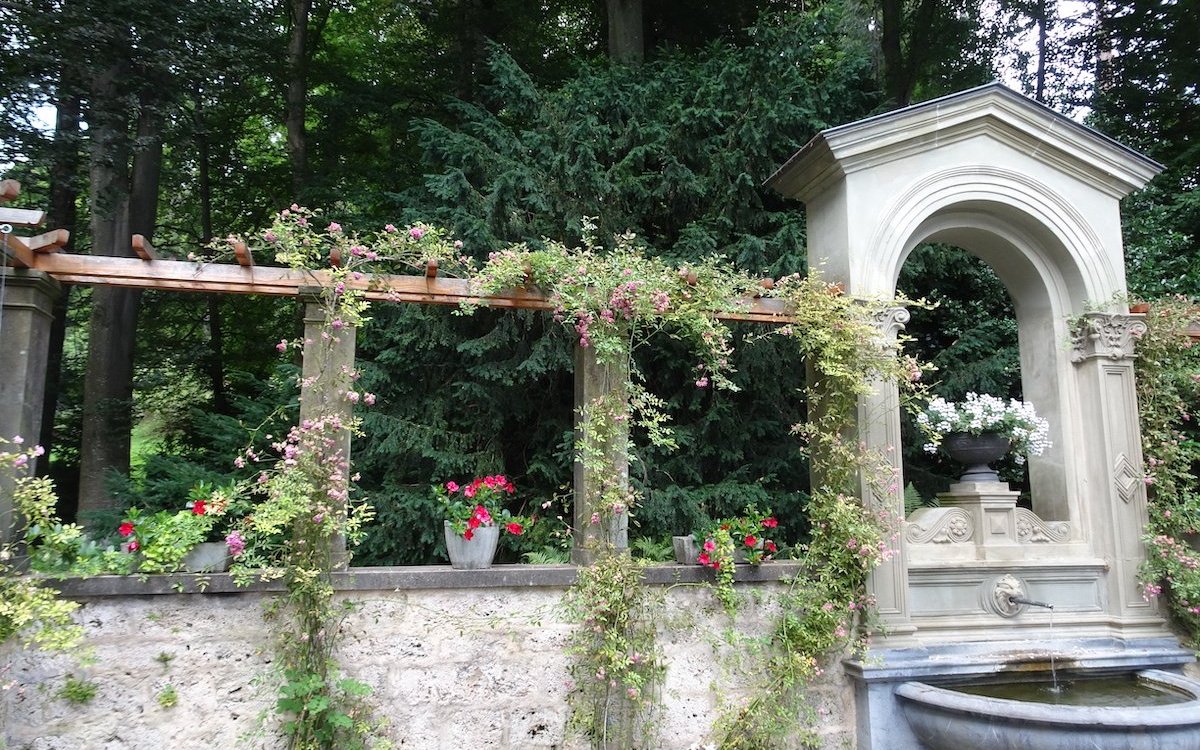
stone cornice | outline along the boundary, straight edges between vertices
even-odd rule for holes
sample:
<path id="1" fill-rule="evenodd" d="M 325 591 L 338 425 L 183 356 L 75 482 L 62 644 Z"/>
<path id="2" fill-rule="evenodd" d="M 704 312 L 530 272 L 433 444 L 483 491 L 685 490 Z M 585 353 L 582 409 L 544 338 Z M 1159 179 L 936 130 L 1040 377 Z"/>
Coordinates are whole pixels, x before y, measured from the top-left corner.
<path id="1" fill-rule="evenodd" d="M 790 197 L 807 201 L 825 190 L 842 176 L 984 133 L 1048 164 L 1051 168 L 1069 173 L 1118 199 L 1146 184 L 1163 166 L 1101 134 L 998 84 L 994 83 L 821 132 L 764 183 Z"/>

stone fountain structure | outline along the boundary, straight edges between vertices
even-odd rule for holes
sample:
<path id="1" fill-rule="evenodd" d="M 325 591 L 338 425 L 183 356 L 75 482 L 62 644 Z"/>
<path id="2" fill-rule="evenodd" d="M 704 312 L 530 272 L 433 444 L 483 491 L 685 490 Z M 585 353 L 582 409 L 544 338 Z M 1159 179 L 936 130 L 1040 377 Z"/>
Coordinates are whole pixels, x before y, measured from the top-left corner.
<path id="1" fill-rule="evenodd" d="M 996 83 L 821 132 L 772 176 L 767 185 L 807 204 L 810 264 L 859 297 L 892 298 L 905 257 L 920 243 L 943 242 L 963 248 L 990 264 L 1013 299 L 1017 317 L 1023 393 L 1051 423 L 1053 448 L 1030 461 L 1032 510 L 1016 506 L 1017 493 L 1001 482 L 959 482 L 941 496 L 941 507 L 920 510 L 902 524 L 898 555 L 875 571 L 870 584 L 884 628 L 867 657 L 845 664 L 856 685 L 859 750 L 908 750 L 923 747 L 905 721 L 894 690 L 908 680 L 950 681 L 1014 670 L 1046 670 L 1051 656 L 1077 670 L 1178 669 L 1193 658 L 1172 636 L 1160 611 L 1141 596 L 1135 572 L 1145 553 L 1140 537 L 1147 518 L 1133 364 L 1144 323 L 1127 311 L 1119 200 L 1148 183 L 1161 165 Z M 900 444 L 899 400 L 894 386 L 885 386 L 859 405 L 865 442 L 880 449 Z M 877 497 L 864 485 L 863 502 L 903 515 L 902 496 Z M 909 316 L 897 307 L 879 321 L 884 334 L 895 336 Z M 1013 596 L 1054 603 L 1054 611 L 1013 603 Z"/>

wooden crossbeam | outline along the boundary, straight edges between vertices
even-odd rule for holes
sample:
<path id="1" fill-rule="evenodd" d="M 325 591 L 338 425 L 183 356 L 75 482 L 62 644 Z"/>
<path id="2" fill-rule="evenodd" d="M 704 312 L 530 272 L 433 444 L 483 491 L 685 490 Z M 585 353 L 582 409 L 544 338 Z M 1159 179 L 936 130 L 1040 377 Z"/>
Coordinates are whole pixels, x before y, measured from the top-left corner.
<path id="1" fill-rule="evenodd" d="M 0 180 L 0 202 L 7 202 L 12 200 L 19 196 L 20 192 L 20 184 L 17 180 L 9 179 Z"/>
<path id="2" fill-rule="evenodd" d="M 64 283 L 109 285 L 136 288 L 218 293 L 296 296 L 302 287 L 325 284 L 330 277 L 328 272 L 299 271 L 286 268 L 224 264 L 199 264 L 186 261 L 156 260 L 150 265 L 137 258 L 57 254 L 37 256 L 34 266 Z M 544 294 L 534 289 L 514 289 L 503 294 L 481 297 L 473 293 L 467 280 L 439 277 L 390 275 L 366 275 L 361 280 L 348 282 L 353 288 L 362 289 L 369 300 L 458 306 L 466 301 L 493 307 L 550 310 L 554 307 Z M 724 320 L 772 323 L 794 322 L 782 300 L 765 298 L 746 299 L 732 310 L 717 313 Z"/>
<path id="3" fill-rule="evenodd" d="M 0 236 L 0 244 L 6 264 L 18 268 L 34 268 L 37 262 L 34 251 L 26 244 L 26 239 L 11 235 Z"/>

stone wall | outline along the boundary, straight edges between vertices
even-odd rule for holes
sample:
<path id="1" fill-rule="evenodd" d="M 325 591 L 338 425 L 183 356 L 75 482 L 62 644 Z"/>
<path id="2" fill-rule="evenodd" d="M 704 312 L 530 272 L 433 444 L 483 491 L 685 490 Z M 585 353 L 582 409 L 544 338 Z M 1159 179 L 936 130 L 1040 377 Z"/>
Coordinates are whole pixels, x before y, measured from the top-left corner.
<path id="1" fill-rule="evenodd" d="M 95 661 L 83 664 L 76 658 L 10 650 L 2 663 L 4 735 L 11 750 L 115 750 L 279 747 L 269 714 L 278 682 L 272 671 L 272 633 L 262 614 L 275 594 L 267 585 L 239 594 L 225 576 L 183 577 L 109 578 L 67 583 L 63 589 L 84 604 L 79 613 Z M 372 700 L 390 724 L 386 731 L 396 747 L 433 750 L 447 748 L 584 748 L 586 743 L 568 736 L 569 658 L 566 647 L 572 627 L 558 606 L 574 569 L 514 568 L 469 573 L 444 569 L 379 570 L 347 577 L 338 586 L 358 607 L 347 621 L 340 659 L 350 675 L 374 687 Z M 727 630 L 731 624 L 706 587 L 688 582 L 704 571 L 665 566 L 658 573 L 664 600 L 659 639 L 668 667 L 654 730 L 640 748 L 708 748 L 710 727 L 723 706 L 735 705 L 746 676 L 757 671 L 748 647 L 730 648 Z M 814 717 L 828 749 L 853 747 L 853 697 L 837 666 L 812 690 L 812 704 L 801 709 Z M 771 624 L 769 597 L 758 596 L 780 584 L 766 580 L 738 585 L 746 600 L 735 625 L 741 638 L 764 634 Z M 59 695 L 68 674 L 98 684 L 98 694 L 86 704 L 73 704 Z M 170 685 L 178 694 L 178 704 L 164 709 L 157 698 Z M 778 578 L 769 571 L 750 576 Z"/>

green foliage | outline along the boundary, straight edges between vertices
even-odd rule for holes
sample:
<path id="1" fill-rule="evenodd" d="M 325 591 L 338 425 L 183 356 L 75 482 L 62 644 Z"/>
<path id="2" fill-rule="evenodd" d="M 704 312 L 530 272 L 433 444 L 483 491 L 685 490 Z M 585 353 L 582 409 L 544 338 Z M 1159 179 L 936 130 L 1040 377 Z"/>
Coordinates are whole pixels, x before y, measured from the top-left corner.
<path id="1" fill-rule="evenodd" d="M 98 694 L 99 686 L 94 682 L 77 678 L 73 675 L 67 675 L 65 682 L 58 692 L 58 696 L 64 700 L 77 705 L 87 704 Z"/>
<path id="2" fill-rule="evenodd" d="M 11 492 L 13 516 L 18 520 L 8 529 L 15 541 L 6 541 L 0 551 L 0 645 L 15 640 L 26 646 L 49 651 L 63 651 L 77 647 L 82 637 L 82 628 L 74 622 L 72 616 L 79 606 L 77 602 L 60 599 L 59 592 L 23 572 L 21 568 L 23 548 L 20 540 L 33 529 L 65 529 L 56 516 L 57 495 L 50 479 L 30 475 L 33 461 L 43 453 L 40 447 L 24 448 L 19 439 L 0 438 L 0 478 Z M 59 532 L 69 537 L 71 532 Z"/>
<path id="3" fill-rule="evenodd" d="M 344 748 L 354 750 L 368 746 L 355 734 L 361 734 L 369 726 L 360 701 L 371 693 L 370 687 L 358 681 L 346 678 L 332 679 L 324 672 L 306 672 L 296 669 L 290 669 L 285 671 L 285 681 L 280 690 L 277 708 L 280 713 L 292 717 L 284 722 L 284 730 L 291 740 L 291 748 Z"/>
<path id="4" fill-rule="evenodd" d="M 1149 520 L 1145 538 L 1149 553 L 1139 572 L 1147 597 L 1164 594 L 1171 611 L 1185 627 L 1193 643 L 1200 643 L 1200 553 L 1193 547 L 1200 531 L 1200 435 L 1195 416 L 1200 410 L 1200 345 L 1186 334 L 1190 324 L 1200 319 L 1200 303 L 1184 297 L 1171 297 L 1154 301 L 1146 319 L 1147 331 L 1137 343 L 1137 383 L 1145 477 L 1150 497 Z"/>
<path id="5" fill-rule="evenodd" d="M 156 700 L 162 709 L 169 709 L 175 707 L 179 699 L 176 688 L 169 684 L 156 694 Z"/>
<path id="6" fill-rule="evenodd" d="M 665 668 L 655 634 L 655 621 L 660 616 L 661 602 L 642 582 L 645 563 L 620 554 L 602 556 L 592 565 L 581 569 L 566 598 L 567 611 L 582 625 L 573 632 L 569 651 L 575 659 L 571 667 L 574 689 L 569 697 L 572 708 L 570 725 L 585 735 L 595 748 L 626 748 L 649 739 L 645 734 L 649 712 L 653 705 Z"/>
<path id="7" fill-rule="evenodd" d="M 803 235 L 797 211 L 766 195 L 760 181 L 819 129 L 869 113 L 878 101 L 870 74 L 869 50 L 847 32 L 839 4 L 823 4 L 818 11 L 765 17 L 746 32 L 749 44 L 713 43 L 694 53 L 670 52 L 636 69 L 593 64 L 555 90 L 539 86 L 508 57 L 495 50 L 489 64 L 494 83 L 485 92 L 494 109 L 463 103 L 455 106 L 458 128 L 428 119 L 417 124 L 425 157 L 437 172 L 427 177 L 424 192 L 408 202 L 418 212 L 453 229 L 477 252 L 544 237 L 580 238 L 585 216 L 601 216 L 600 237 L 631 231 L 651 239 L 657 251 L 690 262 L 722 251 L 739 268 L 776 275 L 799 269 L 803 262 Z M 769 94 L 760 84 L 771 81 Z"/>

